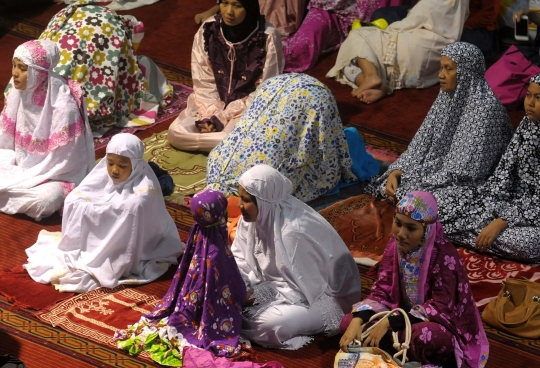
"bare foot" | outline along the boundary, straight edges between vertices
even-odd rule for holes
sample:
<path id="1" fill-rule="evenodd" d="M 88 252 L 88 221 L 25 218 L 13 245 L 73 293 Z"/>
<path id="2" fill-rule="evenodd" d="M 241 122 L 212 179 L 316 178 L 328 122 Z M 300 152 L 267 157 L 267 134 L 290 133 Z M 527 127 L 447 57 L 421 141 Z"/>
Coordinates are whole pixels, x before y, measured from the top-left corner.
<path id="1" fill-rule="evenodd" d="M 360 100 L 360 101 L 369 104 L 376 102 L 383 98 L 386 94 L 383 90 L 379 89 L 369 89 L 364 91 L 356 97 Z"/>
<path id="2" fill-rule="evenodd" d="M 351 92 L 352 96 L 357 98 L 365 91 L 371 89 L 376 89 L 380 87 L 382 83 L 381 78 L 377 74 L 369 73 L 371 74 L 361 73 L 356 77 L 355 83 L 358 87 Z"/>
<path id="3" fill-rule="evenodd" d="M 358 97 L 359 94 L 363 92 L 359 89 L 361 88 L 356 88 L 354 89 L 353 89 L 351 93 L 353 97 Z"/>
<path id="4" fill-rule="evenodd" d="M 365 74 L 362 82 L 358 85 L 358 89 L 361 91 L 366 91 L 372 89 L 377 89 L 381 86 L 382 82 L 381 78 L 378 75 L 374 74 Z"/>

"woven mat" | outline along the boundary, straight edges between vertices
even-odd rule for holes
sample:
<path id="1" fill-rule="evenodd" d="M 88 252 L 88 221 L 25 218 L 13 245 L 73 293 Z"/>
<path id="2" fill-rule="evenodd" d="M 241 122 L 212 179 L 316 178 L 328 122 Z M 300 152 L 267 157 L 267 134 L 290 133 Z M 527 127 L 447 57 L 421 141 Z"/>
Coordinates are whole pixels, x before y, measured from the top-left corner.
<path id="1" fill-rule="evenodd" d="M 365 194 L 361 194 L 336 203 L 318 212 L 336 229 L 336 230 L 342 238 L 358 264 L 369 266 L 376 264 L 382 257 L 386 245 L 391 235 L 391 227 L 392 219 L 396 208 L 384 201 L 376 201 L 371 195 Z"/>
<path id="2" fill-rule="evenodd" d="M 172 101 L 166 108 L 159 108 L 157 118 L 153 124 L 122 128 L 115 127 L 106 132 L 102 137 L 94 139 L 94 147 L 96 151 L 106 146 L 113 136 L 119 133 L 133 133 L 153 127 L 170 119 L 179 115 L 181 111 L 185 109 L 187 105 L 187 97 L 193 92 L 192 88 L 179 83 L 170 82 L 173 87 Z"/>
<path id="3" fill-rule="evenodd" d="M 196 152 L 187 152 L 178 150 L 171 146 L 167 139 L 167 131 L 152 135 L 152 136 L 142 141 L 145 146 L 144 160 L 154 162 L 167 171 L 172 176 L 175 187 L 172 195 L 165 197 L 165 200 L 174 204 L 187 206 L 189 204 L 187 196 L 190 196 L 202 190 L 206 185 L 206 168 L 207 154 Z"/>

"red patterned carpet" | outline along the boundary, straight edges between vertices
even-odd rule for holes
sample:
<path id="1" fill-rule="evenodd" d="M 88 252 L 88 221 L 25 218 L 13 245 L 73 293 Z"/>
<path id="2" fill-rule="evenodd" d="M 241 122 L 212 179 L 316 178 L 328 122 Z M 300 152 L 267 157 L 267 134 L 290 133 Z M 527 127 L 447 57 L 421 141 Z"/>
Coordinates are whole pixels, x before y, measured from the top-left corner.
<path id="1" fill-rule="evenodd" d="M 139 358 L 133 358 L 103 342 L 98 342 L 85 337 L 84 333 L 64 330 L 45 323 L 36 317 L 32 311 L 24 309 L 11 310 L 12 305 L 0 295 L 0 354 L 10 353 L 26 362 L 28 367 L 142 367 L 153 365 Z M 424 90 L 397 91 L 394 95 L 375 105 L 362 105 L 350 96 L 350 88 L 323 77 L 336 58 L 336 53 L 327 56 L 309 73 L 328 85 L 335 95 L 344 123 L 356 126 L 362 133 L 367 143 L 375 147 L 401 153 L 423 120 L 438 92 L 437 86 Z M 214 1 L 196 2 L 185 0 L 162 0 L 156 4 L 126 12 L 145 22 L 146 33 L 138 52 L 154 59 L 171 81 L 191 85 L 189 68 L 192 39 L 198 27 L 193 21 L 194 14 L 210 7 Z M 37 38 L 49 20 L 63 6 L 46 4 L 39 8 L 27 9 L 20 13 L 0 14 L 0 90 L 4 88 L 10 76 L 11 57 L 16 47 L 25 40 Z M 33 244 L 40 230 L 60 231 L 61 217 L 56 215 L 37 223 L 23 216 L 8 216 L 0 213 L 0 270 L 24 264 L 26 258 L 24 249 Z M 492 349 L 487 367 L 540 367 L 540 341 L 518 339 L 487 327 Z M 340 337 L 326 338 L 318 335 L 314 342 L 299 351 L 284 351 L 255 348 L 259 362 L 278 361 L 286 367 L 331 368 Z M 495 276 L 509 266 L 463 253 L 469 260 L 470 274 L 483 278 Z M 170 271 L 157 281 L 133 289 L 150 297 L 161 298 L 169 286 L 172 275 Z M 184 240 L 192 220 L 183 207 L 169 205 L 168 209 Z M 377 227 L 370 235 L 379 245 L 371 256 L 381 250 L 384 243 L 385 227 Z M 364 297 L 368 293 L 373 280 L 367 273 L 368 267 L 360 266 Z M 142 139 L 167 128 L 172 119 L 155 127 L 136 133 Z M 334 213 L 335 221 L 342 221 L 348 206 L 341 204 L 333 208 L 342 214 Z M 498 290 L 498 278 L 489 285 L 479 279 L 479 288 Z M 514 125 L 518 124 L 524 114 L 518 111 L 510 114 Z M 365 228 L 359 221 L 353 228 L 362 235 Z M 358 234 L 353 234 L 347 242 L 351 244 L 358 240 Z M 534 275 L 530 269 L 520 271 L 527 276 Z M 101 149 L 96 153 L 102 157 L 105 149 Z M 4 105 L 0 98 L 0 108 Z"/>

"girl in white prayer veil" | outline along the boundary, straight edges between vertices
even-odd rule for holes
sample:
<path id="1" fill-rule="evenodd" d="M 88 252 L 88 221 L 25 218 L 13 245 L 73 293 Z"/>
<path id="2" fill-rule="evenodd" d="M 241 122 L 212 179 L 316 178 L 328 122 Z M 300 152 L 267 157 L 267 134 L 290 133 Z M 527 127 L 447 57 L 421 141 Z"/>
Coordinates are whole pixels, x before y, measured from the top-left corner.
<path id="1" fill-rule="evenodd" d="M 45 40 L 35 40 L 24 43 L 16 49 L 13 57 L 12 76 L 10 83 L 13 87 L 6 99 L 4 108 L 0 115 L 0 211 L 8 214 L 23 213 L 38 220 L 48 216 L 61 208 L 65 197 L 74 187 L 79 184 L 95 165 L 94 147 L 80 86 L 72 81 L 68 81 L 52 71 L 59 61 L 60 53 L 55 43 Z"/>
<path id="2" fill-rule="evenodd" d="M 332 226 L 312 208 L 290 195 L 292 188 L 290 180 L 268 165 L 256 165 L 239 178 L 239 206 L 242 213 L 232 250 L 247 287 L 249 296 L 243 316 L 242 334 L 261 345 L 267 347 L 291 349 L 298 349 L 311 340 L 311 335 L 323 332 L 329 335 L 338 333 L 340 319 L 360 295 L 360 278 L 356 264 L 347 247 Z"/>
<path id="3" fill-rule="evenodd" d="M 63 215 L 62 233 L 50 233 L 42 229 L 35 244 L 26 250 L 28 261 L 24 266 L 35 281 L 42 283 L 52 283 L 59 291 L 74 292 L 86 292 L 101 286 L 111 288 L 121 284 L 141 284 L 151 282 L 166 272 L 170 264 L 177 264 L 177 258 L 185 247 L 179 237 L 175 224 L 166 209 L 158 180 L 149 165 L 143 160 L 144 146 L 138 138 L 130 134 L 118 134 L 112 138 L 107 147 L 107 155 L 66 199 Z"/>

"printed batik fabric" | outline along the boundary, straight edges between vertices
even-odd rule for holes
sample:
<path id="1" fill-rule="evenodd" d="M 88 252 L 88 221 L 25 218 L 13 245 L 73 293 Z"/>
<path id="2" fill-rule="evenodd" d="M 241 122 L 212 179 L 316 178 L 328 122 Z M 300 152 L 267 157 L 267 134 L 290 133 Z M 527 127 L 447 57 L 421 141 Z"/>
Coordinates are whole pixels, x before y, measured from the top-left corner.
<path id="1" fill-rule="evenodd" d="M 168 291 L 152 312 L 144 316 L 134 325 L 125 330 L 118 331 L 115 337 L 118 341 L 118 347 L 137 355 L 142 350 L 150 351 L 153 360 L 161 364 L 172 366 L 182 366 L 182 351 L 184 346 L 190 346 L 212 351 L 216 356 L 233 357 L 240 353 L 240 333 L 242 321 L 242 304 L 246 297 L 246 288 L 228 242 L 227 227 L 227 198 L 220 192 L 207 189 L 193 196 L 191 203 L 191 211 L 195 221 L 189 234 L 185 252 Z"/>
<path id="2" fill-rule="evenodd" d="M 233 130 L 219 145 L 209 153 L 207 167 L 207 183 L 208 187 L 230 194 L 236 193 L 238 188 L 238 178 L 246 171 L 258 164 L 268 164 L 286 176 L 293 184 L 293 195 L 302 201 L 308 201 L 318 197 L 333 189 L 340 180 L 345 183 L 357 181 L 356 176 L 351 172 L 352 162 L 335 99 L 329 89 L 316 79 L 303 74 L 290 73 L 278 76 L 263 82 L 256 92 L 251 105 L 238 122 Z"/>
<path id="3" fill-rule="evenodd" d="M 60 60 L 54 71 L 81 84 L 84 92 L 84 97 L 92 130 L 114 125 L 135 110 L 139 109 L 143 96 L 145 80 L 137 62 L 136 49 L 144 33 L 144 25 L 131 16 L 119 16 L 114 11 L 99 5 L 104 1 L 78 1 L 57 13 L 50 21 L 45 31 L 41 34 L 40 39 L 48 39 L 56 42 L 61 51 Z"/>

